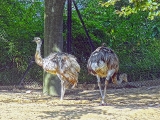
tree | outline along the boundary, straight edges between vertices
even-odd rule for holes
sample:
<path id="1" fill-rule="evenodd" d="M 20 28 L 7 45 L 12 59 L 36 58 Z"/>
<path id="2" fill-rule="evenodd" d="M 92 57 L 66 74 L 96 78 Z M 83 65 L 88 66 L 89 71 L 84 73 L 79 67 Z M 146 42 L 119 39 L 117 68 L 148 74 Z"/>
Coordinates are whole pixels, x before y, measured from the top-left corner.
<path id="1" fill-rule="evenodd" d="M 120 10 L 116 10 L 116 13 L 120 15 L 121 16 L 127 16 L 133 13 L 137 13 L 139 11 L 147 11 L 149 12 L 148 17 L 149 19 L 153 20 L 156 16 L 160 16 L 160 12 L 159 8 L 160 4 L 158 1 L 160 0 L 109 0 L 106 2 L 101 2 L 102 6 L 109 7 L 107 6 L 119 4 L 122 2 L 124 3 L 128 2 L 128 5 L 126 5 L 122 6 Z"/>
<path id="2" fill-rule="evenodd" d="M 63 29 L 63 12 L 64 8 L 65 0 L 45 0 L 44 23 L 44 56 L 47 56 L 49 53 L 57 51 L 61 51 L 63 47 L 63 39 L 62 35 Z M 60 81 L 57 76 L 49 74 L 49 73 L 44 72 L 43 81 L 43 92 L 44 94 L 55 95 L 59 95 L 60 93 Z"/>

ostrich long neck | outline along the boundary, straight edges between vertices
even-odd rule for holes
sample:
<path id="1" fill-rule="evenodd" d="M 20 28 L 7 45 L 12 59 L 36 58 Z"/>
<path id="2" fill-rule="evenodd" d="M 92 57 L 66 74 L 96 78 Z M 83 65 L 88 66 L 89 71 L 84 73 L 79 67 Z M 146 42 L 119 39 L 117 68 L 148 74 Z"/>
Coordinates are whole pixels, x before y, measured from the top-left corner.
<path id="1" fill-rule="evenodd" d="M 117 85 L 120 85 L 122 83 L 123 79 L 119 77 L 119 80 L 117 80 Z M 117 78 L 116 77 L 116 79 L 117 79 Z"/>
<path id="2" fill-rule="evenodd" d="M 43 59 L 41 55 L 41 43 L 37 43 L 37 46 L 35 56 L 35 62 L 40 66 L 44 65 L 43 64 Z"/>

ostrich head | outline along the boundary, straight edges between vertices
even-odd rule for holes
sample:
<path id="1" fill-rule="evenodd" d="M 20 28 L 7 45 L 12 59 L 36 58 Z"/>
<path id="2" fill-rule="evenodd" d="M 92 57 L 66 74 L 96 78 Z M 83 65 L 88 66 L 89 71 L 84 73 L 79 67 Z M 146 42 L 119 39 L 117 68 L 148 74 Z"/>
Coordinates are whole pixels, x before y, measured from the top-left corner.
<path id="1" fill-rule="evenodd" d="M 120 73 L 119 79 L 124 81 L 127 82 L 128 82 L 127 78 L 127 74 L 125 73 L 121 74 Z"/>
<path id="2" fill-rule="evenodd" d="M 106 44 L 107 43 L 102 43 L 103 48 Z"/>
<path id="3" fill-rule="evenodd" d="M 33 43 L 34 42 L 36 42 L 38 44 L 42 44 L 42 41 L 40 37 L 34 37 Z"/>

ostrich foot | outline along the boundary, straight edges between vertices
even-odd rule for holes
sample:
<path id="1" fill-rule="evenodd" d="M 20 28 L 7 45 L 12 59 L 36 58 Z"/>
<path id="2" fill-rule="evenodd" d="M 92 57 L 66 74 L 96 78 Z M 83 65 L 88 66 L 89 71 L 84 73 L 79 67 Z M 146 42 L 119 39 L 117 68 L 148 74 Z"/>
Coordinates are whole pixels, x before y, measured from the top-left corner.
<path id="1" fill-rule="evenodd" d="M 107 106 L 107 102 L 106 104 L 102 99 L 102 103 L 101 101 L 100 106 Z"/>
<path id="2" fill-rule="evenodd" d="M 99 107 L 100 106 L 107 106 L 107 103 L 100 103 Z"/>
<path id="3" fill-rule="evenodd" d="M 62 96 L 60 99 L 60 101 L 63 101 L 64 100 Z"/>

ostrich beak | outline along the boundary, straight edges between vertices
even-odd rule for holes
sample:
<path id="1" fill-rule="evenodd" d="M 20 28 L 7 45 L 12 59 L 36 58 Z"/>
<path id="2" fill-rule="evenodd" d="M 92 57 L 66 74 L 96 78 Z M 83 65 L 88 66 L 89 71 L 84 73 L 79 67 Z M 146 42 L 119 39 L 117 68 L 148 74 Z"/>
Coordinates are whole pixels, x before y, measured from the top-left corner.
<path id="1" fill-rule="evenodd" d="M 34 37 L 34 40 L 31 42 L 37 42 L 42 40 L 38 37 Z"/>

